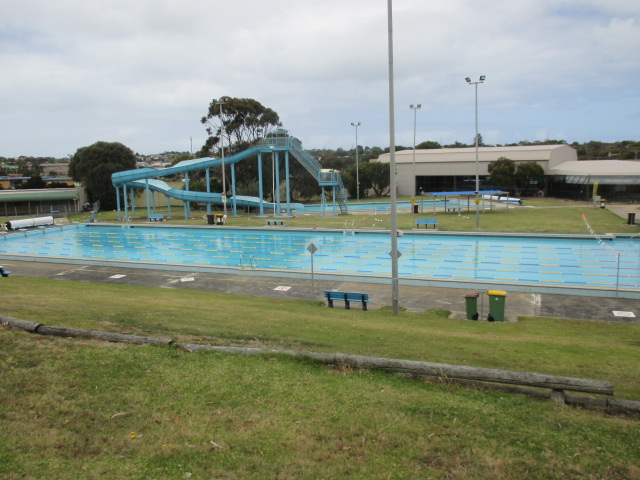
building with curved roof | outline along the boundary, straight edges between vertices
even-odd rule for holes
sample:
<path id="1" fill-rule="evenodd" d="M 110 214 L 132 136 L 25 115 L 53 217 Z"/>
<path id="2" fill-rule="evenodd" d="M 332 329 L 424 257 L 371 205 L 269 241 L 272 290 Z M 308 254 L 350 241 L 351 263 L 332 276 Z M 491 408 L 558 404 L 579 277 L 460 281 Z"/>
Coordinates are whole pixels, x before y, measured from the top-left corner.
<path id="1" fill-rule="evenodd" d="M 578 160 L 576 150 L 566 145 L 532 145 L 534 146 L 479 147 L 477 166 L 481 190 L 498 188 L 509 191 L 509 185 L 491 185 L 488 169 L 489 164 L 503 157 L 512 160 L 517 164 L 534 161 L 543 168 L 545 175 L 537 185 L 532 185 L 530 191 L 524 193 L 532 194 L 542 189 L 546 195 L 580 199 L 589 199 L 595 194 L 622 200 L 640 198 L 640 162 L 617 160 Z M 397 190 L 398 195 L 412 195 L 414 186 L 417 195 L 421 192 L 458 191 L 475 191 L 476 151 L 475 147 L 419 150 L 414 151 L 410 149 L 399 151 L 395 153 Z M 378 162 L 386 163 L 390 162 L 390 154 L 386 153 L 377 158 Z"/>

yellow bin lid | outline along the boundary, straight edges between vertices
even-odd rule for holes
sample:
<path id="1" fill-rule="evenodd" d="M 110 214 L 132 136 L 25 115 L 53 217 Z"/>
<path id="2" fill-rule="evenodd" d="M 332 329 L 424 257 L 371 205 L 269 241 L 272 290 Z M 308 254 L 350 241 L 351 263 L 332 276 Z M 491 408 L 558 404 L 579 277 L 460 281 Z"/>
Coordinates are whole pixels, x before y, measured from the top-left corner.
<path id="1" fill-rule="evenodd" d="M 506 296 L 507 292 L 506 291 L 494 290 L 490 290 L 486 292 L 489 295 L 502 296 Z"/>

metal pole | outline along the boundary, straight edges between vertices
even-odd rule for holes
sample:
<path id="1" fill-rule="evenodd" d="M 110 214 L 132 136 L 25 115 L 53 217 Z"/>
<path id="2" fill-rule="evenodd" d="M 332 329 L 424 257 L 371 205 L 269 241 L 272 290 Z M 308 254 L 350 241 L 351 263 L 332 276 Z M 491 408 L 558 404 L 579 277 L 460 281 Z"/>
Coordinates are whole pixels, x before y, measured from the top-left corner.
<path id="1" fill-rule="evenodd" d="M 479 229 L 480 225 L 479 212 L 479 204 L 480 200 L 479 195 L 480 188 L 479 183 L 479 156 L 478 121 L 478 85 L 476 81 L 475 86 L 475 177 L 475 202 L 476 206 L 475 211 L 476 229 Z"/>
<path id="2" fill-rule="evenodd" d="M 417 111 L 419 109 L 421 109 L 421 103 L 416 105 L 410 105 L 410 109 L 414 110 L 414 119 L 413 152 L 413 157 L 412 170 L 413 180 L 412 199 L 415 199 L 416 193 L 416 180 L 415 167 L 416 145 L 416 133 Z"/>
<path id="3" fill-rule="evenodd" d="M 478 126 L 478 83 L 484 83 L 485 77 L 483 74 L 478 81 L 474 82 L 468 77 L 465 79 L 469 84 L 474 85 L 475 89 L 475 152 L 476 174 L 475 202 L 476 208 L 476 228 L 480 228 L 479 211 L 480 198 L 479 193 L 480 190 L 479 185 L 479 149 Z"/>
<path id="4" fill-rule="evenodd" d="M 311 269 L 312 289 L 312 303 L 315 303 L 315 290 L 314 271 L 314 256 L 312 252 L 311 257 Z"/>
<path id="5" fill-rule="evenodd" d="M 618 296 L 619 285 L 620 265 L 620 254 L 618 251 L 617 256 L 617 265 L 616 284 L 616 299 Z"/>
<path id="6" fill-rule="evenodd" d="M 220 137 L 221 141 L 221 156 L 222 176 L 223 198 L 223 210 L 225 217 L 227 213 L 226 196 L 226 188 L 225 167 L 224 144 L 224 131 L 223 110 L 222 106 L 226 103 L 226 99 L 224 97 L 219 99 L 216 103 L 219 104 L 220 108 L 221 133 Z"/>
<path id="7" fill-rule="evenodd" d="M 395 147 L 395 128 L 394 105 L 393 38 L 392 0 L 388 0 L 388 61 L 389 65 L 388 69 L 389 79 L 389 111 L 390 145 L 390 178 L 391 200 L 391 248 L 392 276 L 391 280 L 392 284 L 392 312 L 395 317 L 399 314 L 398 256 L 397 237 L 398 239 L 397 222 L 396 184 Z"/>
<path id="8" fill-rule="evenodd" d="M 356 182 L 357 200 L 359 201 L 360 197 L 360 193 L 359 170 L 359 163 L 358 140 L 358 127 L 362 124 L 359 122 L 352 122 L 351 125 L 355 127 L 356 131 Z"/>

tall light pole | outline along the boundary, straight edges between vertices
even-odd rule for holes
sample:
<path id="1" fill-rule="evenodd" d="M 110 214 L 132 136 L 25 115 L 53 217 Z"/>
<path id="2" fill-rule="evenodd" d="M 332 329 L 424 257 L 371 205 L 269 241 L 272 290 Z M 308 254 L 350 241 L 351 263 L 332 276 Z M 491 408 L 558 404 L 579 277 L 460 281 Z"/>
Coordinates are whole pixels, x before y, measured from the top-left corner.
<path id="1" fill-rule="evenodd" d="M 392 268 L 391 282 L 392 288 L 392 313 L 395 317 L 399 315 L 399 284 L 398 259 L 400 255 L 398 248 L 397 207 L 396 182 L 395 141 L 395 112 L 394 89 L 393 48 L 393 29 L 392 6 L 392 0 L 387 0 L 388 34 L 388 65 L 389 87 L 389 123 L 390 145 L 390 161 L 391 229 L 391 252 L 390 252 Z"/>
<path id="2" fill-rule="evenodd" d="M 409 106 L 414 112 L 414 124 L 413 147 L 413 163 L 412 167 L 413 183 L 412 196 L 412 200 L 415 200 L 416 192 L 416 178 L 415 167 L 416 145 L 416 128 L 417 114 L 417 110 L 421 109 L 421 104 L 413 105 L 413 104 Z"/>
<path id="3" fill-rule="evenodd" d="M 221 162 L 222 170 L 223 204 L 223 211 L 225 216 L 227 213 L 226 190 L 225 158 L 224 153 L 224 131 L 223 110 L 223 106 L 227 101 L 226 97 L 222 97 L 218 100 L 215 100 L 214 103 L 220 106 L 220 114 L 221 128 L 220 132 L 221 146 Z"/>
<path id="4" fill-rule="evenodd" d="M 474 82 L 473 83 L 469 77 L 464 78 L 469 85 L 474 85 L 475 89 L 475 160 L 476 166 L 475 171 L 476 181 L 475 196 L 476 228 L 480 228 L 479 211 L 479 206 L 480 202 L 479 193 L 480 190 L 479 185 L 479 156 L 478 119 L 478 84 L 484 83 L 486 76 L 480 76 L 478 81 Z"/>
<path id="5" fill-rule="evenodd" d="M 359 202 L 360 196 L 360 192 L 359 173 L 359 169 L 358 165 L 359 161 L 358 142 L 358 127 L 362 124 L 359 122 L 351 122 L 351 125 L 355 127 L 356 135 L 356 149 L 355 147 L 356 153 L 356 183 L 357 199 Z"/>

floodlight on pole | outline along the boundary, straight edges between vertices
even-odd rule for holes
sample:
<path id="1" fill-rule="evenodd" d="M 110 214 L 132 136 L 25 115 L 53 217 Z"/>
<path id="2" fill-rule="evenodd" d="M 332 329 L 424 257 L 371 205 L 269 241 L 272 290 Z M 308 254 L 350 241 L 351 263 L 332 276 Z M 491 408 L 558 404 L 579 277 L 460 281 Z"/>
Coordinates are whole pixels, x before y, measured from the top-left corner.
<path id="1" fill-rule="evenodd" d="M 355 146 L 356 156 L 356 185 L 357 199 L 359 202 L 360 196 L 360 192 L 359 173 L 359 169 L 358 165 L 359 161 L 358 142 L 358 127 L 362 124 L 359 122 L 351 122 L 351 125 L 355 127 L 356 135 L 356 142 Z"/>
<path id="2" fill-rule="evenodd" d="M 421 109 L 421 104 L 413 105 L 413 104 L 409 106 L 414 112 L 414 121 L 413 144 L 413 156 L 412 169 L 413 183 L 412 196 L 412 200 L 415 200 L 416 192 L 416 174 L 415 169 L 416 147 L 416 130 L 417 110 Z"/>
<path id="3" fill-rule="evenodd" d="M 478 125 L 478 84 L 484 83 L 486 76 L 480 76 L 478 81 L 474 82 L 468 77 L 464 78 L 469 85 L 474 85 L 475 89 L 475 165 L 475 174 L 476 178 L 475 199 L 476 225 L 476 229 L 480 227 L 479 212 L 479 206 L 480 202 L 479 193 L 480 189 L 479 182 L 479 148 Z"/>
<path id="4" fill-rule="evenodd" d="M 225 217 L 227 213 L 226 196 L 226 180 L 225 167 L 224 144 L 224 132 L 223 109 L 223 105 L 226 104 L 228 99 L 226 97 L 222 97 L 219 99 L 214 101 L 214 103 L 220 106 L 220 114 L 221 128 L 220 132 L 221 150 L 221 157 L 222 177 L 223 199 L 223 210 Z"/>

